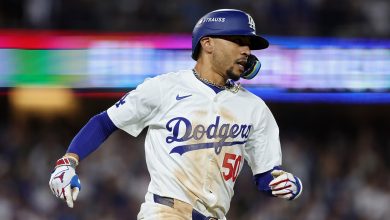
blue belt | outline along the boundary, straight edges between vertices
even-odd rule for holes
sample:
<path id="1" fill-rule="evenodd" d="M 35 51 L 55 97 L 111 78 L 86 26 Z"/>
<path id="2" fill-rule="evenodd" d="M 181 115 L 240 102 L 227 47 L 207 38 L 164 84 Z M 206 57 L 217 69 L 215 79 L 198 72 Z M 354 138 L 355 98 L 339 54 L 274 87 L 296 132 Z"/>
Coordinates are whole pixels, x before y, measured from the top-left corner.
<path id="1" fill-rule="evenodd" d="M 153 193 L 154 202 L 157 203 L 168 206 L 172 208 L 174 208 L 174 205 L 175 199 L 168 197 L 164 197 L 154 194 Z M 218 220 L 217 218 L 213 217 L 209 217 L 205 216 L 201 213 L 194 209 L 192 209 L 192 220 Z"/>

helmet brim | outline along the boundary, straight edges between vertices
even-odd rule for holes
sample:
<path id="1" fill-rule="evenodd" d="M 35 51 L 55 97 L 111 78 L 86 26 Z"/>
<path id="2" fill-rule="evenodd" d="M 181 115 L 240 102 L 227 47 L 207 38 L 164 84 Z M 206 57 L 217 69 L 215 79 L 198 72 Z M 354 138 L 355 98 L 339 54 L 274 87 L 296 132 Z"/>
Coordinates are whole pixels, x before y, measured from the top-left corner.
<path id="1" fill-rule="evenodd" d="M 250 38 L 250 49 L 253 50 L 257 50 L 264 49 L 269 47 L 269 41 L 264 38 L 260 36 L 256 35 L 247 36 Z"/>

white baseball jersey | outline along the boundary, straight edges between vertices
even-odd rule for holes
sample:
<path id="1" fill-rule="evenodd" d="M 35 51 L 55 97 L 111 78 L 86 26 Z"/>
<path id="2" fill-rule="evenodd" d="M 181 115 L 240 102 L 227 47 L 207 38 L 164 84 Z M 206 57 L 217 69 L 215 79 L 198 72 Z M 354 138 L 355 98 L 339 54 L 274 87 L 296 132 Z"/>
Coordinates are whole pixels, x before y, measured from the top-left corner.
<path id="1" fill-rule="evenodd" d="M 151 176 L 146 201 L 153 201 L 152 194 L 178 199 L 188 203 L 207 216 L 214 216 L 223 219 L 229 209 L 235 181 L 246 159 L 254 174 L 265 172 L 281 164 L 281 152 L 278 127 L 272 114 L 264 102 L 258 97 L 242 88 L 236 93 L 226 90 L 216 93 L 209 87 L 196 78 L 190 69 L 177 72 L 164 74 L 147 80 L 125 96 L 117 103 L 108 109 L 108 115 L 116 126 L 134 136 L 138 135 L 145 127 L 149 126 L 145 142 L 146 163 Z"/>

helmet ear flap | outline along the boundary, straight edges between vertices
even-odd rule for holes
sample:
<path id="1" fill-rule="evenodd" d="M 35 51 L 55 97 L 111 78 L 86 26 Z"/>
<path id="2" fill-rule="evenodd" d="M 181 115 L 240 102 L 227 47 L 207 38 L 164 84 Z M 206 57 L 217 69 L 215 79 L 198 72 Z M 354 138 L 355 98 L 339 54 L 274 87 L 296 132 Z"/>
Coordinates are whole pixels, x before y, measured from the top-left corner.
<path id="1" fill-rule="evenodd" d="M 197 61 L 199 57 L 200 49 L 200 41 L 193 50 L 192 55 L 193 60 Z"/>
<path id="2" fill-rule="evenodd" d="M 192 58 L 195 60 L 197 60 L 198 59 L 201 52 L 202 49 L 203 51 L 202 44 L 203 43 L 201 43 L 204 38 L 209 38 L 209 36 L 205 36 L 201 37 L 201 38 L 197 44 L 192 54 Z M 206 43 L 206 47 L 211 45 L 207 44 Z M 205 48 L 206 50 L 209 48 Z"/>
<path id="3" fill-rule="evenodd" d="M 242 78 L 249 80 L 253 78 L 257 75 L 260 70 L 261 66 L 261 62 L 259 61 L 257 57 L 251 54 L 250 54 L 248 58 L 246 66 L 244 71 L 241 75 Z"/>

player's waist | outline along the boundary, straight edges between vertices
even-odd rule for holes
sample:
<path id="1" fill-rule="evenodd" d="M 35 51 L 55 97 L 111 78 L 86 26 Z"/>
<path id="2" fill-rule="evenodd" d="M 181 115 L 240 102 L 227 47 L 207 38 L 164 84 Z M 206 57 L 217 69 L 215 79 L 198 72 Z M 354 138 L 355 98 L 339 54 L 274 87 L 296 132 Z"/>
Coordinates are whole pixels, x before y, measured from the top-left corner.
<path id="1" fill-rule="evenodd" d="M 218 220 L 217 218 L 209 216 L 206 216 L 201 213 L 195 209 L 189 204 L 185 202 L 173 198 L 160 196 L 156 194 L 153 194 L 153 199 L 155 203 L 157 203 L 168 206 L 169 207 L 180 210 L 184 210 L 192 213 L 192 220 Z"/>

